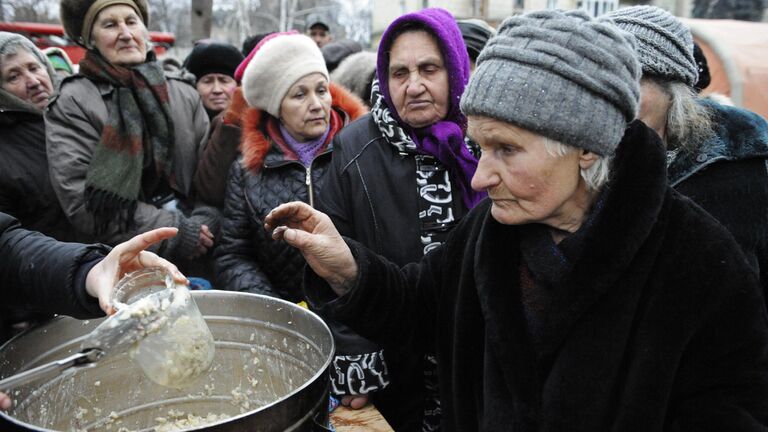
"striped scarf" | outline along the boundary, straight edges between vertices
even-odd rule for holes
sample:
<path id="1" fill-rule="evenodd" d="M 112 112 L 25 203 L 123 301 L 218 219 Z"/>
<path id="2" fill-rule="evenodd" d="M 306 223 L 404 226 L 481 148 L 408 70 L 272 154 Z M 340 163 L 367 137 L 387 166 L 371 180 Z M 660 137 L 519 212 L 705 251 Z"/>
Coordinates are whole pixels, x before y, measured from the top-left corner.
<path id="1" fill-rule="evenodd" d="M 151 51 L 146 62 L 130 68 L 113 65 L 94 51 L 88 50 L 85 57 L 80 63 L 80 72 L 94 82 L 107 83 L 114 86 L 114 94 L 106 100 L 108 116 L 99 141 L 88 168 L 85 185 L 85 195 L 86 209 L 94 215 L 96 233 L 103 233 L 111 223 L 116 223 L 123 229 L 127 229 L 131 224 L 141 190 L 144 160 L 153 160 L 158 176 L 167 180 L 171 187 L 175 187 L 173 164 L 173 149 L 174 139 L 168 89 L 162 68 L 156 61 Z"/>

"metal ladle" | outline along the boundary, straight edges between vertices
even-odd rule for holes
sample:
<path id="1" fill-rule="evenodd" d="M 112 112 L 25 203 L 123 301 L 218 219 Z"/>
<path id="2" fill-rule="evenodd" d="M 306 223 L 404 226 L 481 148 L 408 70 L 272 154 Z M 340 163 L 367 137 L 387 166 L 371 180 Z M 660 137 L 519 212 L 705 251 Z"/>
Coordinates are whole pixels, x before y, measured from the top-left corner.
<path id="1" fill-rule="evenodd" d="M 146 336 L 149 330 L 161 325 L 167 319 L 160 309 L 137 317 L 130 308 L 125 308 L 112 315 L 86 336 L 81 346 L 81 351 L 63 359 L 54 361 L 11 376 L 0 381 L 0 391 L 7 391 L 38 380 L 54 378 L 68 370 L 93 366 L 97 362 L 103 359 L 126 351 Z"/>

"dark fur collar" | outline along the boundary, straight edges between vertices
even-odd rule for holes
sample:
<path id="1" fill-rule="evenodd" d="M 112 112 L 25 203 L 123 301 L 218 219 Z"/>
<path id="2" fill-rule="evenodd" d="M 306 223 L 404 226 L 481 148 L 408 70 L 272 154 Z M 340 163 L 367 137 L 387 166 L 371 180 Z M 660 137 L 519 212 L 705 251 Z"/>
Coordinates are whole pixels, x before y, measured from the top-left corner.
<path id="1" fill-rule="evenodd" d="M 266 134 L 266 121 L 269 115 L 258 108 L 247 107 L 241 117 L 242 129 L 240 150 L 243 156 L 242 165 L 246 170 L 256 170 L 260 169 L 268 152 L 272 145 L 272 141 Z M 368 112 L 361 100 L 342 87 L 331 83 L 329 87 L 332 98 L 332 108 L 341 112 L 347 121 L 352 121 Z"/>
<path id="2" fill-rule="evenodd" d="M 713 111 L 714 135 L 694 150 L 689 152 L 679 152 L 669 165 L 668 170 L 671 185 L 675 186 L 710 165 L 719 161 L 730 161 L 768 157 L 768 122 L 762 117 L 752 112 L 739 108 L 722 105 L 706 99 L 699 101 Z"/>
<path id="3" fill-rule="evenodd" d="M 560 345 L 575 321 L 617 281 L 632 264 L 640 249 L 658 247 L 648 242 L 652 232 L 663 225 L 660 216 L 665 199 L 670 192 L 667 186 L 665 164 L 665 151 L 659 138 L 641 122 L 635 121 L 628 128 L 614 158 L 611 178 L 597 201 L 602 205 L 584 234 L 584 251 L 575 260 L 572 272 L 565 277 L 565 295 L 558 297 L 552 307 L 551 319 L 546 324 L 543 350 L 552 353 Z M 517 271 L 520 255 L 518 246 L 519 231 L 516 227 L 500 224 L 490 216 L 489 205 L 488 200 L 472 212 L 485 212 L 476 247 L 474 276 L 487 324 L 499 347 L 514 343 L 507 338 L 518 336 L 508 334 L 509 328 L 525 328 L 525 324 L 514 324 L 513 320 L 520 319 L 521 315 L 510 314 L 509 305 L 519 303 L 519 291 L 510 287 L 517 287 L 519 278 Z M 498 274 L 499 269 L 510 269 L 505 278 Z M 523 360 L 506 359 L 515 363 Z"/>

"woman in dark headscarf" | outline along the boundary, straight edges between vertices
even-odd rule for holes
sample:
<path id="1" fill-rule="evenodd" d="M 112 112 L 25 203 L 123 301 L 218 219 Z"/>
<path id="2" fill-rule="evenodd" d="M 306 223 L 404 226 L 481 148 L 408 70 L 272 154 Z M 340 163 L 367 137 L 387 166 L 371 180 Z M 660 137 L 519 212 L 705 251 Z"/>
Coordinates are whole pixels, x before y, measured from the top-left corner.
<path id="1" fill-rule="evenodd" d="M 342 234 L 357 240 L 400 265 L 417 261 L 427 252 L 442 243 L 451 229 L 467 211 L 486 195 L 472 190 L 470 182 L 477 166 L 477 158 L 465 139 L 466 120 L 459 108 L 459 101 L 469 77 L 470 64 L 460 30 L 451 14 L 441 9 L 427 9 L 397 18 L 383 34 L 378 52 L 377 79 L 372 92 L 372 112 L 341 131 L 334 142 L 333 173 L 316 206 L 329 215 Z M 391 383 L 389 387 L 376 392 L 373 401 L 396 430 L 430 428 L 439 422 L 439 409 L 434 381 L 424 379 L 434 374 L 434 361 L 423 357 L 432 352 L 431 347 L 420 347 L 421 351 L 400 351 L 384 347 Z"/>

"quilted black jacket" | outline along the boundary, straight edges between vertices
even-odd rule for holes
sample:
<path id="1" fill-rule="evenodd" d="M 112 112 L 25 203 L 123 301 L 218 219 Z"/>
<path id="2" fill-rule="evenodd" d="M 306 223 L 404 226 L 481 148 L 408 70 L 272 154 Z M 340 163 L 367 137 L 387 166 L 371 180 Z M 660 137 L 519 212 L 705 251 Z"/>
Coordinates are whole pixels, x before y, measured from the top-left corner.
<path id="1" fill-rule="evenodd" d="M 273 241 L 263 226 L 263 218 L 274 208 L 283 203 L 299 200 L 309 203 L 309 188 L 306 181 L 308 174 L 315 191 L 323 186 L 325 174 L 331 160 L 331 154 L 328 150 L 315 158 L 309 171 L 300 162 L 286 160 L 280 148 L 272 146 L 265 159 L 263 169 L 257 172 L 245 170 L 242 157 L 233 163 L 230 172 L 225 200 L 225 210 L 220 242 L 215 254 L 216 258 L 217 288 L 269 295 L 294 302 L 301 301 L 303 297 L 301 288 L 304 260 L 298 251 L 283 241 Z"/>

